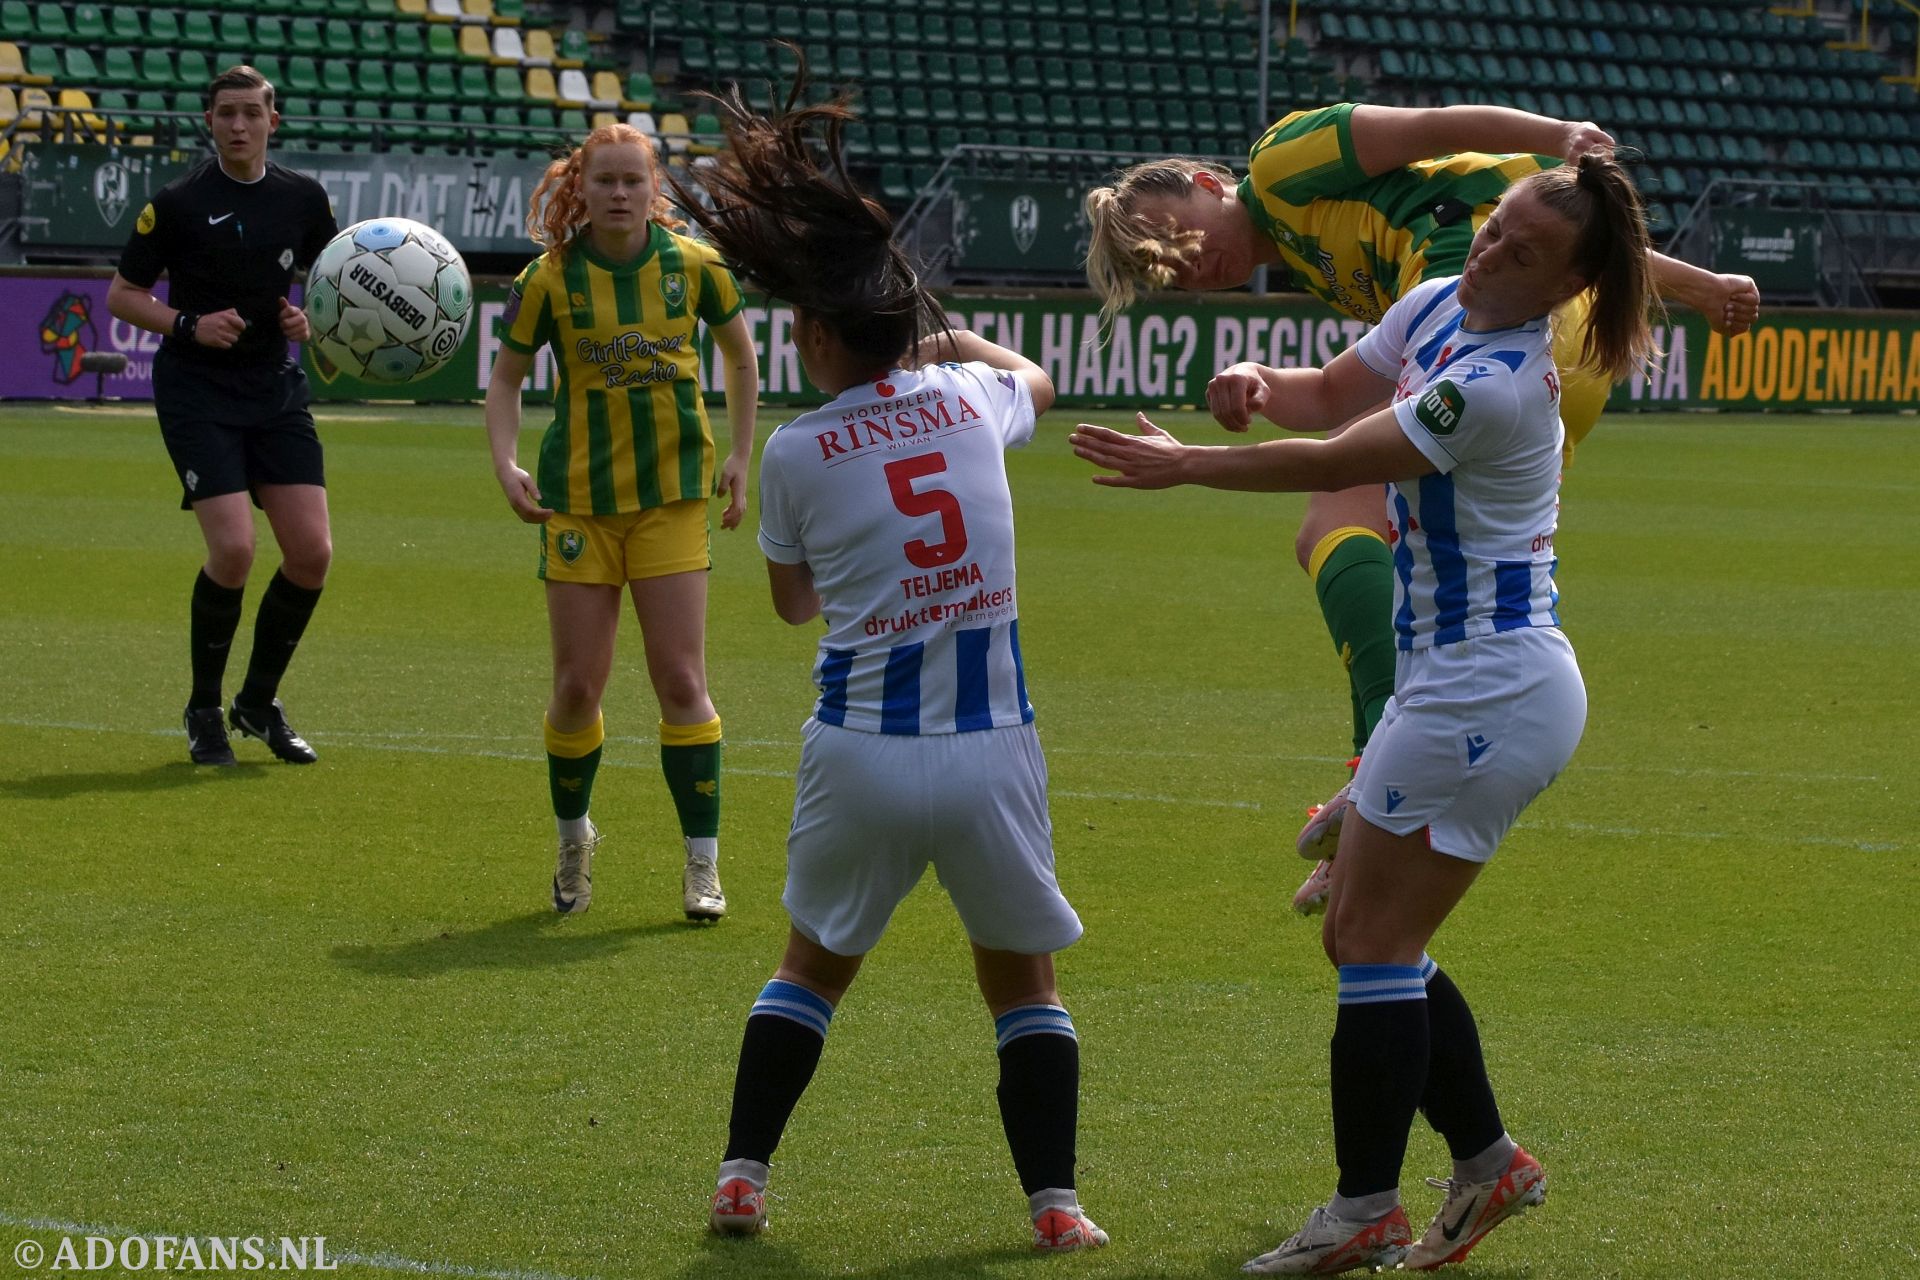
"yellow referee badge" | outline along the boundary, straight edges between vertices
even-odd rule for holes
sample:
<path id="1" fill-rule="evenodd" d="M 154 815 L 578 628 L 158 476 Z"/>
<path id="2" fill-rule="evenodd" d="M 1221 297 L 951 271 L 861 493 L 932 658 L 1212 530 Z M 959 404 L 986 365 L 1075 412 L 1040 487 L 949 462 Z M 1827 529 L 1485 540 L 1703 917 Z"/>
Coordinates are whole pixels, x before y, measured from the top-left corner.
<path id="1" fill-rule="evenodd" d="M 137 219 L 136 226 L 137 233 L 143 235 L 150 234 L 156 223 L 156 215 L 154 205 L 150 202 L 145 204 Z"/>

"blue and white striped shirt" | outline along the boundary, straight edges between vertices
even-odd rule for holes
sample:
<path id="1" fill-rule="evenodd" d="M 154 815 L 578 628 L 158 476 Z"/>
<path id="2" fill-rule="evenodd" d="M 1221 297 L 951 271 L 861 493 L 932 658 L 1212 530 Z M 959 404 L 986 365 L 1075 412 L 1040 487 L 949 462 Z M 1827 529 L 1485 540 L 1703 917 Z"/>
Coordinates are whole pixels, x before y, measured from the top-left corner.
<path id="1" fill-rule="evenodd" d="M 891 371 L 883 381 L 851 387 L 830 403 L 778 428 L 767 442 L 762 458 L 760 547 L 772 562 L 809 565 L 827 624 L 814 673 L 820 692 L 814 715 L 825 723 L 871 732 L 913 734 L 964 732 L 1022 724 L 1034 719 L 1025 686 L 1017 624 L 1013 515 L 1003 452 L 1031 440 L 1036 420 L 1029 391 L 1019 379 L 974 362 Z"/>
<path id="2" fill-rule="evenodd" d="M 1559 385 L 1547 316 L 1491 333 L 1466 329 L 1464 310 L 1456 300 L 1457 276 L 1425 281 L 1402 298 L 1356 346 L 1357 355 L 1375 372 L 1397 381 L 1394 412 L 1405 435 L 1438 470 L 1415 481 L 1386 485 L 1390 544 L 1397 577 L 1394 623 L 1398 648 L 1408 651 L 1521 628 L 1558 626 L 1554 545 L 1564 431 L 1559 414 Z"/>

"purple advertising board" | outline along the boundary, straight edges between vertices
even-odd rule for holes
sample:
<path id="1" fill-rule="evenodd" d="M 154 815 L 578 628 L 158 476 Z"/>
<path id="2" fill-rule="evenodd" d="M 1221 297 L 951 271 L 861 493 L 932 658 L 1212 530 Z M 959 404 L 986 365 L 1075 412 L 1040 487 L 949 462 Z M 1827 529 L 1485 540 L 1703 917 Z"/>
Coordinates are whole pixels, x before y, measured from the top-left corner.
<path id="1" fill-rule="evenodd" d="M 87 399 L 101 393 L 110 398 L 151 399 L 151 366 L 160 338 L 111 317 L 106 304 L 109 276 L 77 275 L 52 277 L 7 276 L 0 283 L 0 387 L 0 399 L 33 398 Z M 129 358 L 125 372 L 104 376 L 80 372 L 80 356 L 94 352 L 119 352 Z"/>
<path id="2" fill-rule="evenodd" d="M 110 316 L 106 301 L 110 274 L 76 273 L 67 275 L 8 275 L 0 278 L 0 394 L 0 399 L 90 399 L 98 395 L 111 399 L 152 400 L 151 366 L 161 338 Z M 127 356 L 127 366 L 122 373 L 99 375 L 80 370 L 80 356 L 96 352 L 115 352 Z M 300 287 L 296 282 L 291 298 L 300 301 Z"/>

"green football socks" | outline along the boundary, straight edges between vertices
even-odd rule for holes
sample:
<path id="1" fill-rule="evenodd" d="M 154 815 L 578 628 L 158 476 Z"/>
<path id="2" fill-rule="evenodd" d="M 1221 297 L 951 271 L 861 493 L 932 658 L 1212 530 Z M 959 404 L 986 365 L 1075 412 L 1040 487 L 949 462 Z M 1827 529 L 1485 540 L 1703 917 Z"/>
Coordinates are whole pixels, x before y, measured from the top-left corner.
<path id="1" fill-rule="evenodd" d="M 558 731 L 549 720 L 543 723 L 548 756 L 550 788 L 556 818 L 566 823 L 583 819 L 587 814 L 595 775 L 601 758 L 604 735 L 603 717 L 597 715 L 594 722 L 585 728 L 569 732 Z"/>
<path id="2" fill-rule="evenodd" d="M 1326 535 L 1315 548 L 1308 565 L 1325 622 L 1348 675 L 1353 714 L 1354 751 L 1362 752 L 1393 690 L 1396 657 L 1391 624 L 1394 594 L 1392 556 L 1386 544 L 1374 530 L 1345 526 Z"/>
<path id="3" fill-rule="evenodd" d="M 712 839 L 719 833 L 722 738 L 721 720 L 717 717 L 707 723 L 692 725 L 672 725 L 662 721 L 660 727 L 662 769 L 685 837 Z"/>

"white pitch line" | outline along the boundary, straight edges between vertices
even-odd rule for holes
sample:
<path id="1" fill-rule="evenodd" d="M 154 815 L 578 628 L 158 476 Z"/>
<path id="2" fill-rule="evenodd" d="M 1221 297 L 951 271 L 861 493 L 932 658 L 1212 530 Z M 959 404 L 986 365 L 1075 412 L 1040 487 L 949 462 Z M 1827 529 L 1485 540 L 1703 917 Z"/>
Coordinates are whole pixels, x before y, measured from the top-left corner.
<path id="1" fill-rule="evenodd" d="M 491 1268 L 444 1262 L 416 1260 L 384 1250 L 367 1253 L 349 1249 L 337 1251 L 329 1248 L 326 1255 L 329 1262 L 393 1272 L 469 1278 L 473 1280 L 592 1280 L 551 1272 L 519 1268 Z M 257 1238 L 277 1245 L 283 1233 L 212 1233 L 169 1231 L 139 1231 L 118 1227 L 78 1223 L 49 1218 L 16 1216 L 0 1210 L 0 1225 L 70 1236 L 102 1236 L 118 1241 L 137 1237 L 152 1240 L 164 1236 L 178 1241 L 190 1237 L 197 1241 L 236 1236 L 240 1239 Z"/>

